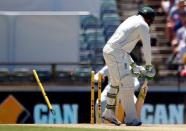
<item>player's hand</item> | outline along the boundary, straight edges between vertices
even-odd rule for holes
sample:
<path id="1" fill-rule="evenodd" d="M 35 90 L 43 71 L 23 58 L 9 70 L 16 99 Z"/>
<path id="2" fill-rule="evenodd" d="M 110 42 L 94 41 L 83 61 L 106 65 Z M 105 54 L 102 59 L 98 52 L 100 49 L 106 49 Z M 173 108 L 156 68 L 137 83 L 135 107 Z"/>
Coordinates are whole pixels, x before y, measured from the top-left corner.
<path id="1" fill-rule="evenodd" d="M 98 83 L 99 75 L 99 73 L 97 73 L 94 78 L 95 83 Z M 104 81 L 105 80 L 105 76 L 103 74 L 101 80 Z"/>
<path id="2" fill-rule="evenodd" d="M 148 80 L 152 80 L 154 77 L 156 73 L 155 68 L 151 65 L 146 65 L 145 68 L 145 75 Z"/>
<path id="3" fill-rule="evenodd" d="M 141 76 L 141 73 L 142 75 L 144 71 L 145 73 L 145 68 L 143 66 L 139 66 L 134 63 L 132 63 L 131 66 L 131 72 L 133 76 L 137 77 Z"/>

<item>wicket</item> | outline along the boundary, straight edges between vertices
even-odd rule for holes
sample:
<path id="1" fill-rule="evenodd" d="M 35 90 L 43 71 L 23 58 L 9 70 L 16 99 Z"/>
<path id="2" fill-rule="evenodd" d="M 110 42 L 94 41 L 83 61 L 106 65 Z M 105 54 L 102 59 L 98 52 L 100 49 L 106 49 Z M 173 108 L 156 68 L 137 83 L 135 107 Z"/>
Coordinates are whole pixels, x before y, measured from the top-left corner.
<path id="1" fill-rule="evenodd" d="M 95 76 L 95 72 L 93 71 L 91 71 L 91 108 L 90 123 L 93 124 L 94 124 L 95 110 L 95 82 L 94 78 Z M 102 84 L 102 75 L 103 74 L 99 73 L 98 78 L 98 104 L 97 115 L 98 117 L 97 121 L 98 119 L 97 123 L 100 124 L 101 124 L 101 90 L 102 86 L 101 88 Z"/>
<path id="2" fill-rule="evenodd" d="M 39 86 L 43 96 L 45 100 L 50 111 L 54 114 L 53 108 L 49 100 L 47 95 L 41 82 L 38 75 L 37 76 L 37 71 L 35 70 L 33 70 L 33 73 L 36 80 Z"/>

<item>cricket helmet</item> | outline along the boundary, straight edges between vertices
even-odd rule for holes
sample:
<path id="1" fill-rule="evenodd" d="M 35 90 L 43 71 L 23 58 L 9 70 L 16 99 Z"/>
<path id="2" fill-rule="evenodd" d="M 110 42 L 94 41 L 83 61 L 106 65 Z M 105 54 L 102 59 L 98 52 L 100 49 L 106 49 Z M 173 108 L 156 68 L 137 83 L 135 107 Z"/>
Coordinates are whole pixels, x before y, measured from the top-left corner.
<path id="1" fill-rule="evenodd" d="M 155 13 L 154 9 L 150 8 L 152 7 L 147 6 L 143 6 L 138 9 L 138 14 L 143 16 L 145 19 L 149 19 L 153 21 L 155 17 Z"/>

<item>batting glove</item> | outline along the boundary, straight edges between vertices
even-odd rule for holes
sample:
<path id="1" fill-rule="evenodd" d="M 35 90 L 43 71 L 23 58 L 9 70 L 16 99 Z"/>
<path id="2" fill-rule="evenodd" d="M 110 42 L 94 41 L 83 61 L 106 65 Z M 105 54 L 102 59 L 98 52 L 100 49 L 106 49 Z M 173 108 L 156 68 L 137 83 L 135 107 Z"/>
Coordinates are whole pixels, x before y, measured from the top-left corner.
<path id="1" fill-rule="evenodd" d="M 155 68 L 151 65 L 146 65 L 145 68 L 145 72 L 146 70 L 145 75 L 148 80 L 152 80 L 154 77 L 156 73 Z"/>
<path id="2" fill-rule="evenodd" d="M 145 68 L 143 66 L 139 66 L 134 63 L 132 63 L 131 66 L 131 72 L 134 77 L 139 77 L 145 72 Z"/>

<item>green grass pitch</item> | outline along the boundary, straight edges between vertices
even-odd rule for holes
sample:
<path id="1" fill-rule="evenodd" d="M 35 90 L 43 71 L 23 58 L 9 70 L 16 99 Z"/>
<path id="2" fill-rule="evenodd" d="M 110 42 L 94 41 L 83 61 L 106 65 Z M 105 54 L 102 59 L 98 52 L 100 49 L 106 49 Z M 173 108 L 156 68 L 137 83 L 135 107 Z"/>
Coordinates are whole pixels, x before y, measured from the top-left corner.
<path id="1" fill-rule="evenodd" d="M 80 128 L 76 128 L 62 127 L 54 127 L 56 128 L 50 127 L 31 127 L 25 126 L 27 127 L 21 126 L 23 127 L 19 126 L 14 127 L 12 126 L 0 126 L 0 131 L 108 131 L 108 129 L 94 129 L 82 128 L 84 129 Z"/>

